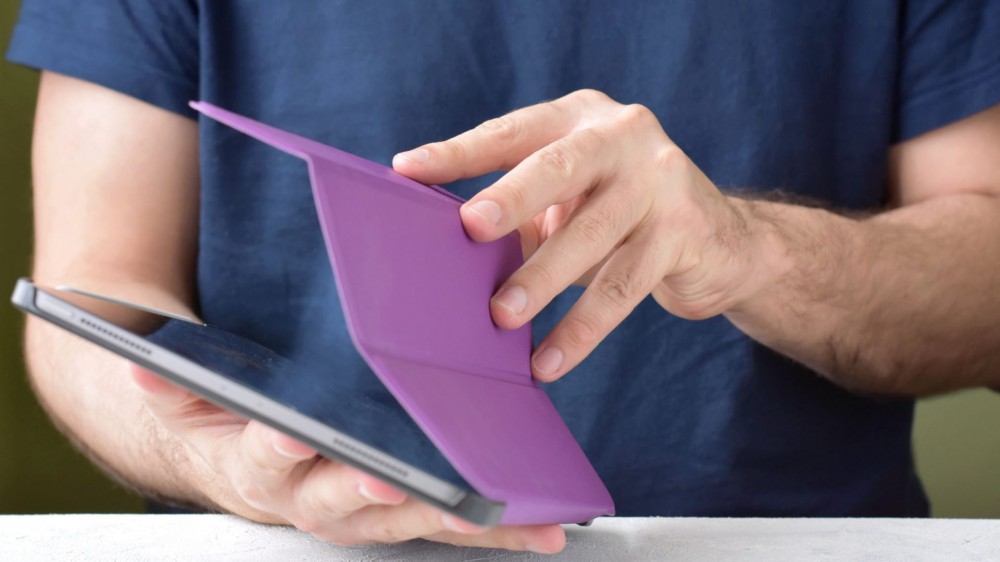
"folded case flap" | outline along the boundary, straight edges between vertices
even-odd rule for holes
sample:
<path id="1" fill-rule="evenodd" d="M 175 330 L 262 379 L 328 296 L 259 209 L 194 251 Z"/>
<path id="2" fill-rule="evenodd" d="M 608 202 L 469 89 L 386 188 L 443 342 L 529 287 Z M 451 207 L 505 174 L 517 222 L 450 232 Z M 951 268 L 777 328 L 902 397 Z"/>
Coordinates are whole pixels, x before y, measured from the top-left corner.
<path id="1" fill-rule="evenodd" d="M 530 375 L 531 325 L 515 330 L 501 330 L 492 323 L 488 300 L 502 282 L 524 262 L 516 233 L 491 243 L 475 243 L 464 232 L 458 210 L 462 200 L 437 187 L 420 184 L 375 163 L 198 101 L 192 108 L 308 162 L 315 201 L 348 326 L 356 347 L 374 371 L 455 468 L 483 495 L 507 503 L 504 523 L 575 522 L 614 512 L 611 498 L 550 401 Z"/>

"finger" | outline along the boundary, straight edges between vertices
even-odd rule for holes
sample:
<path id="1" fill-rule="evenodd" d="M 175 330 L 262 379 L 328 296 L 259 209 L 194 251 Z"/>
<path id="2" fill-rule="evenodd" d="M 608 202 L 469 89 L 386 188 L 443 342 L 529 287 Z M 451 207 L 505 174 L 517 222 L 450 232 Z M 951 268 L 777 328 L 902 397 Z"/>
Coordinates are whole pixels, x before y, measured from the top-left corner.
<path id="1" fill-rule="evenodd" d="M 461 207 L 461 216 L 466 230 L 473 239 L 479 241 L 491 241 L 507 234 L 556 203 L 566 202 L 589 190 L 603 179 L 613 167 L 621 146 L 621 142 L 611 142 L 603 129 L 589 128 L 574 132 L 540 149 L 528 157 L 494 184 L 480 192 Z"/>
<path id="2" fill-rule="evenodd" d="M 379 505 L 399 505 L 408 499 L 405 494 L 373 477 L 345 464 L 332 461 L 324 461 L 319 463 L 296 485 L 290 519 L 300 528 L 321 537 L 343 544 L 361 542 L 355 537 L 346 537 L 343 530 L 348 526 L 343 520 L 363 508 Z"/>
<path id="3" fill-rule="evenodd" d="M 541 525 L 537 526 L 507 526 L 494 528 L 480 534 L 467 534 L 448 531 L 429 536 L 428 539 L 460 546 L 490 548 L 500 548 L 516 551 L 529 551 L 542 554 L 551 554 L 559 552 L 565 547 L 566 539 L 564 530 L 559 525 Z"/>
<path id="4" fill-rule="evenodd" d="M 490 303 L 492 317 L 498 326 L 508 329 L 516 329 L 528 321 L 555 297 L 605 258 L 628 234 L 644 214 L 646 204 L 639 200 L 641 193 L 633 193 L 625 188 L 615 189 L 599 189 L 557 230 L 537 250 L 525 263 L 506 280 Z"/>
<path id="5" fill-rule="evenodd" d="M 399 506 L 373 506 L 355 512 L 347 520 L 348 526 L 340 531 L 344 534 L 334 538 L 334 542 L 340 542 L 346 538 L 351 544 L 372 543 L 394 543 L 437 534 L 448 531 L 458 534 L 476 534 L 486 532 L 486 528 L 474 525 L 447 514 L 422 502 L 411 498 Z"/>
<path id="6" fill-rule="evenodd" d="M 533 354 L 531 363 L 535 377 L 544 381 L 556 380 L 583 360 L 652 290 L 663 277 L 667 266 L 663 264 L 661 247 L 663 243 L 650 229 L 640 229 L 621 246 L 610 258 L 568 313 L 544 339 Z"/>
<path id="7" fill-rule="evenodd" d="M 425 183 L 447 183 L 458 179 L 478 176 L 495 171 L 510 169 L 540 148 L 567 134 L 572 128 L 577 116 L 570 105 L 556 100 L 519 109 L 500 117 L 485 122 L 471 130 L 445 141 L 428 144 L 412 150 L 398 154 L 393 158 L 393 167 L 397 172 Z"/>
<path id="8" fill-rule="evenodd" d="M 315 450 L 258 421 L 249 421 L 241 433 L 239 441 L 239 453 L 226 468 L 238 494 L 250 505 L 259 509 L 279 510 L 289 503 L 291 491 L 295 482 L 304 476 L 300 474 L 293 478 L 293 472 L 302 472 L 302 463 L 316 456 Z"/>

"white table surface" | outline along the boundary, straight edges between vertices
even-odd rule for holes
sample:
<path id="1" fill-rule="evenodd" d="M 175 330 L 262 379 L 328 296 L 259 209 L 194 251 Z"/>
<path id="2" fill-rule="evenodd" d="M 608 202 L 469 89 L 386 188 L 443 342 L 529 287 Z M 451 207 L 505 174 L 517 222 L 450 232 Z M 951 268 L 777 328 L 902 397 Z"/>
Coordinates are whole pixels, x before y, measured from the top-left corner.
<path id="1" fill-rule="evenodd" d="M 514 553 L 499 550 L 459 548 L 419 541 L 395 545 L 343 547 L 322 543 L 295 529 L 254 524 L 232 516 L 216 515 L 36 515 L 32 516 L 0 516 L 0 561 L 59 560 L 318 560 L 330 561 L 421 560 L 447 561 L 458 560 L 666 560 L 674 562 L 701 561 L 865 560 L 884 562 L 959 561 L 1000 561 L 1000 520 L 833 519 L 771 519 L 623 518 L 599 519 L 590 528 L 568 527 L 568 545 L 561 554 L 550 556 Z"/>

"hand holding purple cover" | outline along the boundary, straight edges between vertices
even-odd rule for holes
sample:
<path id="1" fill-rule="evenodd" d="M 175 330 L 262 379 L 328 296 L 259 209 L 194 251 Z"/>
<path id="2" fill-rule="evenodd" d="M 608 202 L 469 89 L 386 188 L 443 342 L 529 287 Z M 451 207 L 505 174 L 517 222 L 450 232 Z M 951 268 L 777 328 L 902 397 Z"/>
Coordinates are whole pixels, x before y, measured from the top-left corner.
<path id="1" fill-rule="evenodd" d="M 523 262 L 516 234 L 488 244 L 476 244 L 464 233 L 459 214 L 460 199 L 438 187 L 422 185 L 378 164 L 201 102 L 190 104 L 203 114 L 308 162 L 315 203 L 351 336 L 361 355 L 455 469 L 483 496 L 506 503 L 502 524 L 576 523 L 615 512 L 610 495 L 546 395 L 532 378 L 530 369 L 531 325 L 510 331 L 498 329 L 491 320 L 488 302 L 495 288 Z"/>

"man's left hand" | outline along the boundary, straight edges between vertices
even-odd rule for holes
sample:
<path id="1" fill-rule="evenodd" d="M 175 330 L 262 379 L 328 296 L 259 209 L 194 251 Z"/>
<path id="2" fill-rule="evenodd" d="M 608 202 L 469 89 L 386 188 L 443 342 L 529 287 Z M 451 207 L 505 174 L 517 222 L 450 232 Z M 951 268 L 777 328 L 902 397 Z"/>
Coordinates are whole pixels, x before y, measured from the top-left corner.
<path id="1" fill-rule="evenodd" d="M 581 90 L 556 100 L 518 110 L 445 141 L 428 144 L 396 156 L 392 163 L 397 172 L 425 183 L 444 183 L 501 170 L 510 171 L 460 207 L 465 230 L 475 241 L 490 242 L 519 229 L 527 262 L 501 286 L 489 304 L 496 325 L 510 330 L 524 325 L 566 287 L 577 282 L 588 286 L 580 299 L 540 344 L 531 358 L 535 377 L 546 382 L 558 379 L 579 363 L 650 293 L 667 311 L 690 320 L 711 317 L 738 305 L 761 288 L 766 276 L 760 258 L 764 230 L 740 200 L 726 197 L 665 133 L 654 113 L 640 105 L 621 105 L 599 91 Z"/>

